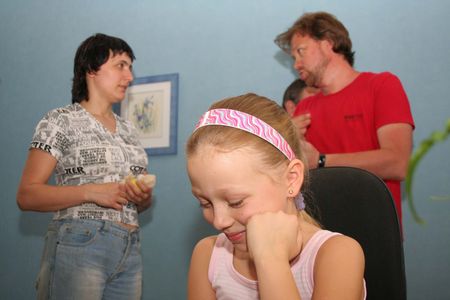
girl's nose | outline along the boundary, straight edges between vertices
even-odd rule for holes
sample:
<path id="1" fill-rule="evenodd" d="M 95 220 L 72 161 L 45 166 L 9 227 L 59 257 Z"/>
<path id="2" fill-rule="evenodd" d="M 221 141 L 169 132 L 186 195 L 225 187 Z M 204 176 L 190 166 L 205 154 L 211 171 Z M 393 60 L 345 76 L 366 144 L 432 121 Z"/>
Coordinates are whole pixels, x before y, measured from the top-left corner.
<path id="1" fill-rule="evenodd" d="M 234 222 L 233 218 L 229 215 L 228 210 L 227 208 L 217 208 L 219 209 L 214 209 L 214 213 L 213 226 L 218 230 L 223 230 L 231 226 Z"/>

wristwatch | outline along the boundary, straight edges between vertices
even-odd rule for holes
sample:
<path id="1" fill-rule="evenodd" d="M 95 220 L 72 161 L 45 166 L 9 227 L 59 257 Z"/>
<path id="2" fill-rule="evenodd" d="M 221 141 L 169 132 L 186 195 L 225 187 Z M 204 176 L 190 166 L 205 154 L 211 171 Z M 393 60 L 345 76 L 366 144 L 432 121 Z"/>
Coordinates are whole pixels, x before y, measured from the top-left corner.
<path id="1" fill-rule="evenodd" d="M 326 159 L 326 155 L 322 153 L 319 154 L 318 164 L 318 168 L 322 168 L 325 167 Z"/>

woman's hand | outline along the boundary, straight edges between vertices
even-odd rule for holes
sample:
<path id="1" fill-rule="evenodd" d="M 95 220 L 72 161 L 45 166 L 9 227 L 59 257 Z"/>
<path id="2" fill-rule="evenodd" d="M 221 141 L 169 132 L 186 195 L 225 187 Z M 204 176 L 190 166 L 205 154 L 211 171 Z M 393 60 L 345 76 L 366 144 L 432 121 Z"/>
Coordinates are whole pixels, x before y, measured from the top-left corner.
<path id="1" fill-rule="evenodd" d="M 112 182 L 114 183 L 94 184 L 88 184 L 84 185 L 86 190 L 85 195 L 85 202 L 93 202 L 102 207 L 112 208 L 116 210 L 121 211 L 124 205 L 128 204 L 126 189 L 124 184 L 120 183 Z"/>
<path id="2" fill-rule="evenodd" d="M 128 200 L 136 204 L 139 212 L 144 210 L 151 206 L 152 200 L 152 194 L 154 183 L 150 184 L 144 180 L 140 179 L 136 179 L 133 177 L 127 177 L 125 181 L 125 187 L 127 195 Z"/>
<path id="3" fill-rule="evenodd" d="M 249 254 L 256 261 L 267 261 L 272 260 L 288 262 L 300 253 L 302 245 L 302 233 L 299 234 L 300 228 L 297 214 L 287 214 L 281 211 L 277 212 L 268 212 L 252 216 L 247 223 L 247 243 Z"/>

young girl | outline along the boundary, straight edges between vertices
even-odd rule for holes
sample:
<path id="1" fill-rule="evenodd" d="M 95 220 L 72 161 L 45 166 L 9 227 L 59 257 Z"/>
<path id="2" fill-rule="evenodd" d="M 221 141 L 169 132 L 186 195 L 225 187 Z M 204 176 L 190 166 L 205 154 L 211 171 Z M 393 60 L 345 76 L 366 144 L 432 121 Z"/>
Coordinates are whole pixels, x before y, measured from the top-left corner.
<path id="1" fill-rule="evenodd" d="M 306 176 L 306 170 L 302 162 L 297 132 L 287 113 L 275 102 L 253 93 L 216 102 L 202 117 L 187 143 L 187 169 L 194 195 L 198 200 L 206 220 L 222 233 L 218 235 L 205 238 L 196 245 L 192 255 L 188 283 L 188 299 L 365 299 L 364 266 L 364 256 L 361 247 L 355 240 L 340 234 L 324 230 L 305 212 L 303 198 L 300 192 Z"/>

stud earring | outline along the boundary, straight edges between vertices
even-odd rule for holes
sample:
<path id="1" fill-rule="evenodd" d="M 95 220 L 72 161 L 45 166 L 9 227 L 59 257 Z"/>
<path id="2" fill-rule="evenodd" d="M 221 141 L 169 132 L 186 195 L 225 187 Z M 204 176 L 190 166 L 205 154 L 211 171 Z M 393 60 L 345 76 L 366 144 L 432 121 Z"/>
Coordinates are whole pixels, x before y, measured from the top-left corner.
<path id="1" fill-rule="evenodd" d="M 289 188 L 288 193 L 292 195 L 293 194 L 293 190 L 291 188 L 290 190 Z"/>

